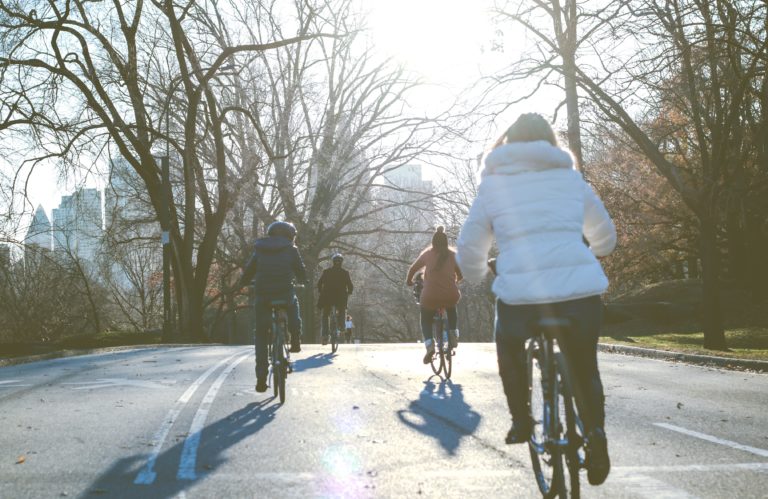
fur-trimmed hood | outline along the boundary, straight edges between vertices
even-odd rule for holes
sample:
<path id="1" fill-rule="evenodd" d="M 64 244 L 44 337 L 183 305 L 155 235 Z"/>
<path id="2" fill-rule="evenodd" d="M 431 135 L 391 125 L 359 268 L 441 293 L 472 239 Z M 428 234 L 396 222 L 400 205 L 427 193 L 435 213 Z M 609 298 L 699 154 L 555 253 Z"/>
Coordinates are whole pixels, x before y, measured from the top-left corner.
<path id="1" fill-rule="evenodd" d="M 492 288 L 497 297 L 509 305 L 558 302 L 602 294 L 608 286 L 607 278 L 595 256 L 606 256 L 616 245 L 615 228 L 602 202 L 580 173 L 573 169 L 574 161 L 569 153 L 544 141 L 504 144 L 487 154 L 478 192 L 457 240 L 457 262 L 466 280 L 479 282 L 487 272 L 487 258 L 494 240 L 499 251 L 496 266 L 497 273 Z M 583 236 L 589 241 L 589 247 L 584 245 Z"/>
<path id="2" fill-rule="evenodd" d="M 481 174 L 483 176 L 494 174 L 512 174 L 558 168 L 569 169 L 574 168 L 574 161 L 570 152 L 555 146 L 546 141 L 533 141 L 531 142 L 518 142 L 501 145 L 488 153 L 484 160 L 484 168 Z"/>

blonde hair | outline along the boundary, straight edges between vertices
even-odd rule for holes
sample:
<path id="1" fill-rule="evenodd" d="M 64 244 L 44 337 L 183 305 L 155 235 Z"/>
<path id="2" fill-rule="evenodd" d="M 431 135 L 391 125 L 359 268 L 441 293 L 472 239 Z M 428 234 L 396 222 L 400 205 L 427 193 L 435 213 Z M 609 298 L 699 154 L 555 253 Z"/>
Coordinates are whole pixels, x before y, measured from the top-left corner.
<path id="1" fill-rule="evenodd" d="M 545 141 L 549 142 L 553 146 L 558 147 L 558 142 L 554 131 L 549 123 L 539 113 L 526 113 L 520 115 L 516 121 L 505 131 L 494 144 L 492 148 L 495 148 L 505 144 L 516 142 Z"/>

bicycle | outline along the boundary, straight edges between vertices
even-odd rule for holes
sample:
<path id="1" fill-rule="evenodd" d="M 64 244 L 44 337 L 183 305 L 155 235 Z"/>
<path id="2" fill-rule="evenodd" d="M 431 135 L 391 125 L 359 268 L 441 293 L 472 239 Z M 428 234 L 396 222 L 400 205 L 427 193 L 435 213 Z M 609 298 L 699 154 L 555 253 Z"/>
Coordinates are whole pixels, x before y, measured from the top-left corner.
<path id="1" fill-rule="evenodd" d="M 544 498 L 567 497 L 569 487 L 572 497 L 578 498 L 580 494 L 580 470 L 585 467 L 585 420 L 589 421 L 587 409 L 581 390 L 572 374 L 568 360 L 566 339 L 572 327 L 568 319 L 557 317 L 545 317 L 532 325 L 535 334 L 528 342 L 526 349 L 528 388 L 528 406 L 532 429 L 528 444 L 534 472 L 539 488 Z M 565 474 L 567 470 L 569 479 L 567 485 Z M 565 456 L 565 468 L 562 464 Z"/>
<path id="2" fill-rule="evenodd" d="M 331 312 L 332 320 L 330 330 L 330 341 L 332 353 L 336 353 L 338 349 L 339 343 L 339 329 L 338 324 L 339 320 L 336 306 L 335 305 L 331 308 Z"/>
<path id="3" fill-rule="evenodd" d="M 270 340 L 268 344 L 268 357 L 270 360 L 270 371 L 269 375 L 273 388 L 274 396 L 279 398 L 281 404 L 285 402 L 286 394 L 286 380 L 287 376 L 292 370 L 290 362 L 290 357 L 287 324 L 287 309 L 292 303 L 287 300 L 272 300 L 270 303 L 272 322 L 271 321 Z"/>
<path id="4" fill-rule="evenodd" d="M 431 367 L 435 375 L 440 375 L 441 369 L 444 374 L 446 380 L 450 378 L 452 371 L 452 359 L 455 353 L 450 344 L 446 327 L 447 323 L 447 317 L 445 308 L 439 308 L 435 313 L 433 319 L 433 338 L 435 350 L 430 361 Z"/>

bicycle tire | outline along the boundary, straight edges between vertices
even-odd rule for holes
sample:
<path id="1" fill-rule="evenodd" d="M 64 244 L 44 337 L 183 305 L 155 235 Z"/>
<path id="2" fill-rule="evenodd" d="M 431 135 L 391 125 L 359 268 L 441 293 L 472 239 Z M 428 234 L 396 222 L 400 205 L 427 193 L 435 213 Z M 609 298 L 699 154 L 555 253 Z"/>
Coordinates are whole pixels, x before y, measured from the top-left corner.
<path id="1" fill-rule="evenodd" d="M 278 370 L 281 372 L 278 383 L 279 387 L 278 392 L 279 390 L 279 399 L 281 404 L 285 403 L 286 395 L 286 389 L 287 367 L 287 363 L 284 359 Z"/>
<path id="2" fill-rule="evenodd" d="M 272 368 L 272 377 L 273 393 L 274 397 L 279 397 L 279 384 L 280 374 L 276 364 L 273 361 Z"/>
<path id="3" fill-rule="evenodd" d="M 338 332 L 339 331 L 335 330 L 331 334 L 331 341 L 332 353 L 336 353 L 338 350 L 339 345 L 338 338 Z"/>
<path id="4" fill-rule="evenodd" d="M 444 359 L 442 355 L 442 320 L 436 317 L 433 322 L 433 340 L 434 352 L 430 361 L 430 363 L 432 370 L 435 375 L 440 375 L 440 374 L 444 367 Z"/>
<path id="5" fill-rule="evenodd" d="M 529 343 L 526 353 L 528 388 L 529 416 L 532 423 L 531 437 L 528 442 L 533 471 L 541 494 L 546 499 L 550 499 L 561 493 L 563 480 L 563 467 L 562 450 L 557 443 L 560 437 L 559 419 L 557 415 L 559 407 L 557 400 L 557 383 L 549 381 L 558 374 L 545 348 L 535 336 Z M 551 368 L 548 373 L 547 366 Z"/>
<path id="6" fill-rule="evenodd" d="M 580 470 L 583 466 L 584 462 L 583 446 L 585 433 L 583 423 L 577 411 L 577 404 L 572 373 L 566 358 L 562 351 L 555 354 L 556 367 L 559 372 L 560 382 L 560 401 L 562 410 L 561 417 L 565 419 L 565 434 L 567 441 L 564 454 L 565 460 L 565 470 L 568 474 L 568 483 L 570 490 L 570 497 L 579 499 L 580 495 Z M 564 476 L 563 487 L 566 481 Z"/>
<path id="7" fill-rule="evenodd" d="M 444 350 L 444 367 L 443 367 L 446 379 L 450 379 L 452 372 L 452 353 L 450 343 L 444 345 L 445 349 Z"/>
<path id="8" fill-rule="evenodd" d="M 330 324 L 329 331 L 331 350 L 332 353 L 336 353 L 338 349 L 338 323 L 337 310 L 336 306 L 332 306 L 330 313 Z"/>

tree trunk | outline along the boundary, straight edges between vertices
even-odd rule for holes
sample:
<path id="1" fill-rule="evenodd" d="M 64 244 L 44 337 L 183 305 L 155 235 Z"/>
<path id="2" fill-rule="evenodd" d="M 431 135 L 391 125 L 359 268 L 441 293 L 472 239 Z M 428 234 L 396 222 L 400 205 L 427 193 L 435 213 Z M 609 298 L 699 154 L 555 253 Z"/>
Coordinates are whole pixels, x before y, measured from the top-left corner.
<path id="1" fill-rule="evenodd" d="M 320 323 L 318 311 L 316 306 L 317 298 L 315 285 L 317 281 L 317 262 L 316 258 L 310 256 L 304 259 L 307 275 L 307 282 L 303 290 L 299 290 L 298 294 L 301 308 L 302 326 L 302 341 L 309 343 L 318 343 L 320 339 Z"/>
<path id="2" fill-rule="evenodd" d="M 721 312 L 720 296 L 719 259 L 715 224 L 711 214 L 706 214 L 700 218 L 701 227 L 700 232 L 700 243 L 702 270 L 702 321 L 704 336 L 704 348 L 715 350 L 726 350 L 726 344 Z"/>

